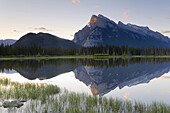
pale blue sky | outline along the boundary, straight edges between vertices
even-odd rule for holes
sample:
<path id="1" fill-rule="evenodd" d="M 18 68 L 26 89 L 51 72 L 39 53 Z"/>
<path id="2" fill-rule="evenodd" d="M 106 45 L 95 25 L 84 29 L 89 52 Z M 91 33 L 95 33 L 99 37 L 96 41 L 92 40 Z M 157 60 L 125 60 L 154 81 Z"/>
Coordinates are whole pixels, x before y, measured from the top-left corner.
<path id="1" fill-rule="evenodd" d="M 60 37 L 72 40 L 74 33 L 83 28 L 89 21 L 91 16 L 94 14 L 96 15 L 101 14 L 108 17 L 116 22 L 121 21 L 124 23 L 130 23 L 145 26 L 149 26 L 151 30 L 158 31 L 165 31 L 164 35 L 169 36 L 170 38 L 170 0 L 0 0 L 0 39 L 8 39 L 6 38 L 19 39 L 23 35 L 29 32 L 48 32 Z"/>

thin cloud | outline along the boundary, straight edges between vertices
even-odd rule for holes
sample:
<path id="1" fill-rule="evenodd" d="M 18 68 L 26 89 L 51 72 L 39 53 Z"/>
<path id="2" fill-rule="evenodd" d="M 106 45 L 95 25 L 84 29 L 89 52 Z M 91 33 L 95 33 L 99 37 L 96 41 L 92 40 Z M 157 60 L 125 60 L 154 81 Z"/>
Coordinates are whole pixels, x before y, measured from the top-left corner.
<path id="1" fill-rule="evenodd" d="M 169 93 L 170 93 L 170 90 L 165 91 Z"/>
<path id="2" fill-rule="evenodd" d="M 158 31 L 161 33 L 170 33 L 170 31 Z"/>
<path id="3" fill-rule="evenodd" d="M 45 32 L 52 31 L 43 27 L 36 27 L 38 28 L 34 27 L 36 28 L 31 27 L 27 27 L 29 28 L 27 29 L 34 30 L 47 31 Z"/>
<path id="4" fill-rule="evenodd" d="M 125 12 L 121 15 L 124 16 L 125 18 L 129 18 L 128 12 Z"/>
<path id="5" fill-rule="evenodd" d="M 147 91 L 145 92 L 147 93 L 151 93 L 151 91 L 149 90 Z"/>
<path id="6" fill-rule="evenodd" d="M 80 0 L 72 0 L 72 3 L 80 3 Z"/>
<path id="7" fill-rule="evenodd" d="M 153 18 L 150 17 L 146 17 L 145 19 L 149 20 Z"/>
<path id="8" fill-rule="evenodd" d="M 21 33 L 21 31 L 17 30 L 12 30 L 11 33 Z"/>
<path id="9" fill-rule="evenodd" d="M 74 37 L 74 35 L 72 34 L 69 35 L 72 37 Z"/>
<path id="10" fill-rule="evenodd" d="M 96 8 L 99 8 L 101 6 L 97 5 L 96 4 Z"/>
<path id="11" fill-rule="evenodd" d="M 170 79 L 170 77 L 168 76 L 162 76 L 157 79 Z"/>
<path id="12" fill-rule="evenodd" d="M 165 17 L 165 19 L 170 19 L 170 17 Z"/>

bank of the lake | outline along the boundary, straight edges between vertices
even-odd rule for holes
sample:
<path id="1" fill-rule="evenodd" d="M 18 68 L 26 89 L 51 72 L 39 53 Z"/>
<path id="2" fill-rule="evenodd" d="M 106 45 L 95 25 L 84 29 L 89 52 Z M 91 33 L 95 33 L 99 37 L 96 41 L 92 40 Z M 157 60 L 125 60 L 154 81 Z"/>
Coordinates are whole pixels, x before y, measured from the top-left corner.
<path id="1" fill-rule="evenodd" d="M 127 59 L 130 58 L 170 58 L 170 56 L 152 56 L 154 55 L 150 56 L 132 56 L 128 55 L 114 56 L 110 55 L 102 56 L 104 55 L 99 56 L 91 55 L 71 55 L 73 56 L 67 55 L 69 56 L 21 56 L 23 57 L 17 56 L 8 56 L 0 57 L 0 60 L 16 60 L 20 59 L 24 60 L 28 60 L 31 59 L 29 60 L 36 59 L 34 60 L 38 59 L 36 60 L 47 59 L 94 59 L 98 60 L 99 59 L 103 60 L 113 58 L 124 58 L 122 59 L 127 58 Z"/>

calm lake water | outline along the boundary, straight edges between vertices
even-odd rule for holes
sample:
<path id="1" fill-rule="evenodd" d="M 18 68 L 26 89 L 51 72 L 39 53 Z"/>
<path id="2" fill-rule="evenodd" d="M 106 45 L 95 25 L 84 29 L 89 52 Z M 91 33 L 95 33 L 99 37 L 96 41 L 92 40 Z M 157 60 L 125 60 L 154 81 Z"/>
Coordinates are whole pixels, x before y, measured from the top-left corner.
<path id="1" fill-rule="evenodd" d="M 143 58 L 121 59 L 113 58 L 115 59 L 103 60 L 81 59 L 66 59 L 44 60 L 18 60 L 4 61 L 0 61 L 0 78 L 9 78 L 13 81 L 26 82 L 40 82 L 54 84 L 58 85 L 59 87 L 67 89 L 67 90 L 82 93 L 86 93 L 90 95 L 101 95 L 109 98 L 110 97 L 130 100 L 145 103 L 151 103 L 154 101 L 158 102 L 162 102 L 170 105 L 170 59 L 166 58 L 154 58 L 156 59 L 151 58 L 147 59 Z"/>

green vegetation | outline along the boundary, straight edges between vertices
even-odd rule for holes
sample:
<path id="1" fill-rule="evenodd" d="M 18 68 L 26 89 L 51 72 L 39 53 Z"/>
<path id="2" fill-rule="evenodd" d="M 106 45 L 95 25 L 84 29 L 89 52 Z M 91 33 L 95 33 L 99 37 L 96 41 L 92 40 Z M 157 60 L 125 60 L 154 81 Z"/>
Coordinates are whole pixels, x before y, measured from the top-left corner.
<path id="1" fill-rule="evenodd" d="M 6 56 L 0 57 L 0 60 L 21 60 L 19 59 L 26 60 L 32 60 L 36 59 L 34 60 L 49 59 L 99 59 L 103 60 L 104 59 L 106 60 L 112 58 L 121 58 L 125 59 L 126 57 L 126 59 L 133 58 L 170 58 L 170 55 L 166 56 L 167 55 L 154 55 L 156 56 L 150 55 L 146 55 L 136 56 L 136 55 L 134 56 L 128 55 L 114 56 L 110 55 L 104 56 L 88 55 L 74 55 L 70 56 L 72 55 L 62 56 L 49 56 L 45 55 L 47 56 L 25 56 L 21 57 L 17 56 Z"/>
<path id="2" fill-rule="evenodd" d="M 98 96 L 92 96 L 85 94 L 70 93 L 66 91 L 62 93 L 59 93 L 61 94 L 54 96 L 49 97 L 51 98 L 46 99 L 44 103 L 39 102 L 37 101 L 33 101 L 29 103 L 31 104 L 27 104 L 25 108 L 23 107 L 19 109 L 15 109 L 15 111 L 20 111 L 20 113 L 47 113 L 51 112 L 60 113 L 169 113 L 170 111 L 170 106 L 164 104 L 158 103 L 153 103 L 149 105 L 145 104 L 138 103 L 136 102 L 134 103 L 130 101 L 126 101 L 118 99 L 109 98 L 109 99 L 104 97 Z"/>
<path id="3" fill-rule="evenodd" d="M 166 56 L 170 55 L 170 49 L 162 48 L 132 48 L 125 46 L 118 47 L 114 46 L 107 46 L 109 45 L 103 46 L 85 47 L 84 47 L 77 49 L 73 49 L 55 48 L 41 48 L 38 46 L 34 44 L 34 45 L 27 47 L 20 47 L 8 46 L 4 46 L 3 44 L 1 45 L 0 46 L 0 57 L 6 57 L 4 56 L 11 57 L 25 57 L 32 56 L 36 57 L 53 56 L 62 57 L 67 56 L 71 57 L 73 56 L 75 58 L 74 56 L 78 55 L 78 57 L 81 56 L 86 57 L 89 55 L 93 56 L 100 55 L 104 56 L 108 55 L 113 56 L 146 56 Z"/>
<path id="4" fill-rule="evenodd" d="M 137 103 L 139 102 L 126 101 L 118 99 L 108 98 L 100 96 L 93 96 L 85 94 L 72 93 L 65 90 L 65 91 L 59 93 L 60 90 L 57 86 L 44 84 L 33 84 L 25 83 L 21 84 L 14 82 L 9 81 L 11 80 L 5 79 L 1 79 L 0 82 L 0 91 L 1 89 L 0 96 L 1 100 L 8 99 L 26 99 L 30 100 L 26 102 L 24 106 L 18 109 L 16 108 L 8 108 L 8 112 L 12 112 L 17 113 L 15 112 L 26 113 L 47 113 L 51 112 L 62 113 L 123 113 L 121 112 L 128 113 L 169 113 L 170 111 L 170 106 L 164 104 L 158 103 L 154 103 L 149 105 L 145 104 Z M 0 107 L 0 112 L 4 112 L 5 108 Z"/>
<path id="5" fill-rule="evenodd" d="M 94 54 L 94 56 L 109 56 L 109 54 Z"/>
<path id="6" fill-rule="evenodd" d="M 45 84 L 26 83 L 21 83 L 23 84 L 16 82 L 12 82 L 8 79 L 0 79 L 0 98 L 1 100 L 10 99 L 41 99 L 42 103 L 43 102 L 47 99 L 48 99 L 50 95 L 53 95 L 59 93 L 60 90 L 57 86 Z"/>
<path id="7" fill-rule="evenodd" d="M 93 59 L 98 60 L 105 60 L 109 59 L 109 54 L 94 54 L 93 57 Z"/>

